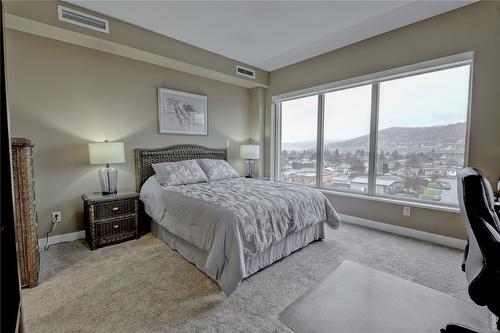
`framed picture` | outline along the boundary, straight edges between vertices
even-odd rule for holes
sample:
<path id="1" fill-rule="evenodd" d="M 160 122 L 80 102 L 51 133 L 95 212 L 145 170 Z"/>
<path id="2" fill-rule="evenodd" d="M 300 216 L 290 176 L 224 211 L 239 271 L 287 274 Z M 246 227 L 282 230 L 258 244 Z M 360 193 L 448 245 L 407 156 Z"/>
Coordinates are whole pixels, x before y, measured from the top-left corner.
<path id="1" fill-rule="evenodd" d="M 158 112 L 159 130 L 160 134 L 176 134 L 199 135 L 208 135 L 207 124 L 207 96 L 178 91 L 160 87 L 158 89 Z"/>

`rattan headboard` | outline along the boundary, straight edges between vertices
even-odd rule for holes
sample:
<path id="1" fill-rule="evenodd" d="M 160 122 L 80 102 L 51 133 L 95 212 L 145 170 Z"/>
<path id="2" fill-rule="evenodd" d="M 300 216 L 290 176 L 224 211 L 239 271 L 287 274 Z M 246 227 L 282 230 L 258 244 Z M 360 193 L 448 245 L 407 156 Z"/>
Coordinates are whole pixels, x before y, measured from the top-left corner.
<path id="1" fill-rule="evenodd" d="M 151 164 L 165 162 L 172 162 L 184 160 L 209 158 L 210 159 L 227 159 L 227 149 L 223 148 L 219 149 L 205 147 L 197 145 L 185 144 L 180 145 L 175 145 L 159 148 L 147 148 L 143 149 L 141 148 L 135 149 L 136 190 L 139 192 L 142 186 L 147 179 L 155 173 Z"/>

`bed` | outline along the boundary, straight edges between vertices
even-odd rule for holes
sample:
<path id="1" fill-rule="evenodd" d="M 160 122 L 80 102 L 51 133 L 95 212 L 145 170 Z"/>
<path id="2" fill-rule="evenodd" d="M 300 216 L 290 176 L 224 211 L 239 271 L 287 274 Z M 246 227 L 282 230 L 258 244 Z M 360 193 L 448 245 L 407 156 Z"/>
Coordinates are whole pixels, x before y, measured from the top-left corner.
<path id="1" fill-rule="evenodd" d="M 155 149 L 136 149 L 136 186 L 143 204 L 144 216 L 151 219 L 151 233 L 162 240 L 218 283 L 226 296 L 232 294 L 242 280 L 267 266 L 316 240 L 324 239 L 324 223 L 336 229 L 341 221 L 330 203 L 322 193 L 313 188 L 263 180 L 239 177 L 186 185 L 164 186 L 157 181 L 152 165 L 156 163 L 200 159 L 226 160 L 227 154 L 226 149 L 216 149 L 195 145 L 176 145 Z"/>

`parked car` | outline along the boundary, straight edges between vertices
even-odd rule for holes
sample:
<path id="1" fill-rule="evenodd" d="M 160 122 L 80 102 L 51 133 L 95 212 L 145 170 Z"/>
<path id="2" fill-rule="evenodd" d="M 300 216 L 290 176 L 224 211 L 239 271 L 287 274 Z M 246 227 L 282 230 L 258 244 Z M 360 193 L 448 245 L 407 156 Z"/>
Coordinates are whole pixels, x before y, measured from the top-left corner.
<path id="1" fill-rule="evenodd" d="M 451 184 L 448 182 L 444 181 L 440 181 L 441 189 L 450 190 L 451 188 Z"/>

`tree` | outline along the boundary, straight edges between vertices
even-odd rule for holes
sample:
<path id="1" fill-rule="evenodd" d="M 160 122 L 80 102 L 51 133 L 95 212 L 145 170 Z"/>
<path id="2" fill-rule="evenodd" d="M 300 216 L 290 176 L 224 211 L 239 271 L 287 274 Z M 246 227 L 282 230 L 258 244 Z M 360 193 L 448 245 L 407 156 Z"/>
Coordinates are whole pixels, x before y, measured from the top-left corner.
<path id="1" fill-rule="evenodd" d="M 358 172 L 362 174 L 365 173 L 366 169 L 366 168 L 363 162 L 360 158 L 356 157 L 353 157 L 350 162 L 351 166 L 351 171 L 356 172 Z"/>
<path id="2" fill-rule="evenodd" d="M 389 167 L 387 163 L 383 163 L 382 166 L 382 171 L 384 174 L 388 174 L 389 172 Z"/>
<path id="3" fill-rule="evenodd" d="M 417 153 L 419 154 L 413 153 L 412 153 L 408 155 L 407 166 L 409 166 L 415 168 L 420 168 L 423 163 L 425 159 L 425 155 L 422 153 Z"/>
<path id="4" fill-rule="evenodd" d="M 415 194 L 417 192 L 418 184 L 419 186 L 417 177 L 413 176 L 411 170 L 411 168 L 407 167 L 406 167 L 404 171 L 405 185 L 406 188 L 408 193 L 410 192 L 410 188 Z"/>
<path id="5" fill-rule="evenodd" d="M 391 155 L 392 159 L 395 160 L 401 159 L 402 155 L 401 157 L 401 153 L 400 155 L 397 150 L 394 150 Z"/>
<path id="6" fill-rule="evenodd" d="M 334 153 L 333 156 L 333 160 L 335 163 L 339 163 L 341 161 L 340 156 L 340 154 L 338 148 L 337 148 Z"/>
<path id="7" fill-rule="evenodd" d="M 379 154 L 379 158 L 378 156 L 379 160 L 381 160 L 381 161 L 385 160 L 385 153 L 383 149 L 382 148 Z"/>

